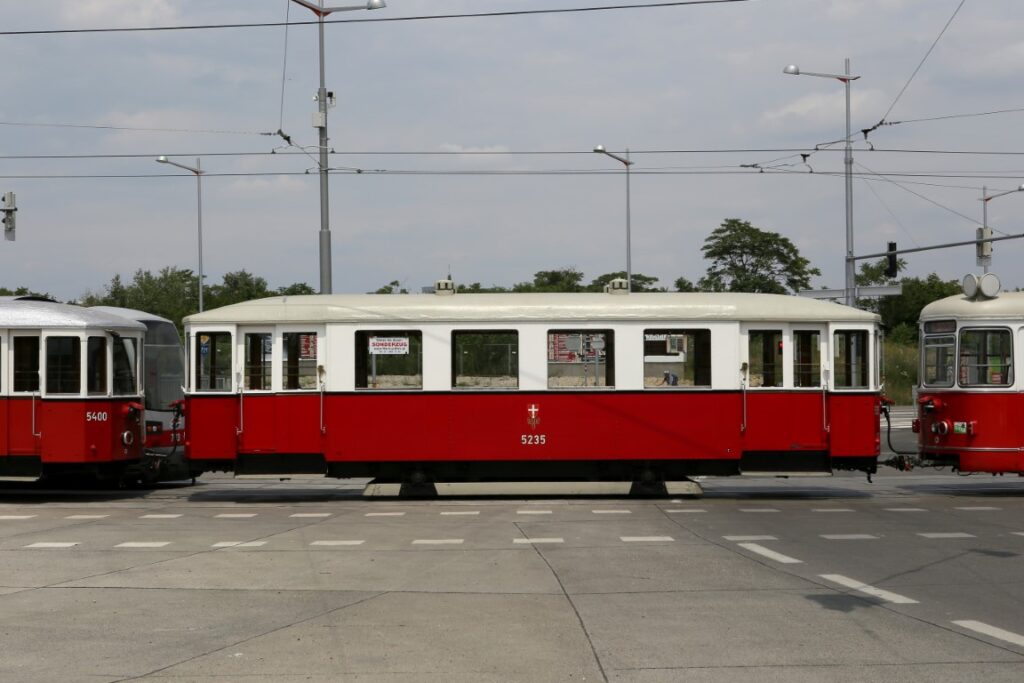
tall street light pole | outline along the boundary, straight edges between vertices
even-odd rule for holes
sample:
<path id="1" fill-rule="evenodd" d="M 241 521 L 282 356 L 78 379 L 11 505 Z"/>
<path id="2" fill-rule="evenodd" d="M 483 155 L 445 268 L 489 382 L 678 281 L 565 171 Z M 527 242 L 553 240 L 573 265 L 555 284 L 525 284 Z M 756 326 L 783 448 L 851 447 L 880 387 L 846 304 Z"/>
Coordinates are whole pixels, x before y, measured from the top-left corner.
<path id="1" fill-rule="evenodd" d="M 852 177 L 853 158 L 851 132 L 851 100 L 850 83 L 861 77 L 850 74 L 850 61 L 848 57 L 845 61 L 845 74 L 816 73 L 803 71 L 796 65 L 789 65 L 784 68 L 783 73 L 791 75 L 802 75 L 836 79 L 844 84 L 846 109 L 846 129 L 844 163 L 845 173 L 846 246 L 844 297 L 846 306 L 854 306 L 856 297 L 853 225 L 853 215 L 852 196 L 853 192 Z"/>
<path id="2" fill-rule="evenodd" d="M 603 154 L 623 164 L 626 172 L 626 268 L 627 292 L 632 292 L 631 246 L 631 218 L 630 195 L 630 169 L 634 162 L 629 159 L 629 152 L 627 148 L 625 157 L 620 156 L 607 151 L 603 145 L 598 145 L 592 150 L 596 153 Z"/>
<path id="3" fill-rule="evenodd" d="M 203 287 L 203 254 L 202 221 L 201 177 L 203 174 L 200 164 L 200 159 L 196 157 L 196 165 L 193 167 L 170 160 L 165 156 L 160 156 L 155 160 L 159 163 L 168 164 L 193 173 L 196 177 L 197 184 L 198 240 L 198 298 L 199 312 L 203 312 L 204 308 Z"/>
<path id="4" fill-rule="evenodd" d="M 988 202 L 995 198 L 1018 192 L 1024 191 L 1024 183 L 1012 190 L 995 193 L 991 195 L 987 194 L 987 187 L 982 187 L 983 219 L 983 225 L 981 230 L 977 237 L 979 239 L 987 239 L 991 237 L 991 231 L 988 226 Z M 983 243 L 989 248 L 984 250 L 980 244 L 979 248 L 978 265 L 983 265 L 983 272 L 987 274 L 991 263 L 991 242 Z M 987 252 L 983 256 L 983 252 Z"/>
<path id="5" fill-rule="evenodd" d="M 325 86 L 324 17 L 336 12 L 382 9 L 386 6 L 385 0 L 369 0 L 363 5 L 325 7 L 322 0 L 317 5 L 307 0 L 291 0 L 315 13 L 318 18 L 319 42 L 319 87 L 317 95 L 318 111 L 314 116 L 314 127 L 319 129 L 319 164 L 321 225 L 319 235 L 320 294 L 332 294 L 332 275 L 331 238 L 329 222 L 327 109 L 329 96 Z"/>

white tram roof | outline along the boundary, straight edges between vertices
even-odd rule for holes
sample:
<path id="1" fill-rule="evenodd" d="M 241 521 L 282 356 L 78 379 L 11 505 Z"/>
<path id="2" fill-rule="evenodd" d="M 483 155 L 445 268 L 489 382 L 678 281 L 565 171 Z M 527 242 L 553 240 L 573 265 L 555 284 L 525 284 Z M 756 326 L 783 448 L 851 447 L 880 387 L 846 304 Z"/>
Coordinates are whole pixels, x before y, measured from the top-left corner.
<path id="1" fill-rule="evenodd" d="M 239 303 L 187 316 L 184 321 L 190 325 L 223 324 L 323 323 L 334 322 L 371 324 L 380 323 L 575 321 L 778 321 L 876 323 L 880 318 L 876 314 L 834 303 L 789 295 L 730 293 L 641 293 L 620 295 L 603 293 L 510 293 L 506 294 L 404 295 L 303 295 L 266 298 Z"/>
<path id="2" fill-rule="evenodd" d="M 988 299 L 982 298 L 971 299 L 962 294 L 952 296 L 932 302 L 923 308 L 920 315 L 921 321 L 943 319 L 1019 320 L 1024 317 L 1024 292 L 1002 292 L 995 298 Z"/>
<path id="3" fill-rule="evenodd" d="M 0 329 L 92 329 L 114 330 L 119 332 L 142 331 L 146 329 L 143 324 L 124 317 L 76 305 L 14 297 L 1 297 L 0 302 Z"/>
<path id="4" fill-rule="evenodd" d="M 173 322 L 165 318 L 142 310 L 121 307 L 105 306 L 92 306 L 90 310 L 116 315 L 138 321 L 150 321 Z"/>

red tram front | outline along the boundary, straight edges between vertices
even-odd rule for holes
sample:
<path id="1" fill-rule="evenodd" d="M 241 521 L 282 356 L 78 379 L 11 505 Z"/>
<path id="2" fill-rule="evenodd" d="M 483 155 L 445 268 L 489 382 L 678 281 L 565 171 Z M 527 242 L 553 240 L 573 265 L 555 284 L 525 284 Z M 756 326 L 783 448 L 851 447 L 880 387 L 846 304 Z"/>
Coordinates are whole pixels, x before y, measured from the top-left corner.
<path id="1" fill-rule="evenodd" d="M 318 295 L 273 298 L 236 304 L 185 318 L 189 372 L 186 400 L 186 453 L 196 467 L 246 474 L 312 473 L 395 481 L 536 480 L 540 479 L 673 480 L 695 475 L 759 475 L 828 474 L 839 468 L 875 472 L 879 449 L 878 316 L 839 305 L 795 297 L 751 294 L 594 294 Z"/>
<path id="2" fill-rule="evenodd" d="M 918 391 L 918 418 L 913 425 L 918 437 L 919 459 L 926 465 L 951 467 L 963 473 L 1024 473 L 1024 425 L 1020 419 L 1024 412 L 1024 395 L 1015 371 L 1015 350 L 1024 338 L 1024 292 L 999 292 L 998 280 L 990 274 L 979 279 L 972 275 L 966 276 L 964 294 L 946 298 L 926 306 L 921 313 L 921 364 Z"/>
<path id="3" fill-rule="evenodd" d="M 142 430 L 143 411 L 139 372 L 144 326 L 128 319 L 56 302 L 18 298 L 4 298 L 0 303 L 0 389 L 0 480 L 34 480 L 46 475 L 83 475 L 91 477 L 118 477 L 141 457 L 144 438 Z"/>

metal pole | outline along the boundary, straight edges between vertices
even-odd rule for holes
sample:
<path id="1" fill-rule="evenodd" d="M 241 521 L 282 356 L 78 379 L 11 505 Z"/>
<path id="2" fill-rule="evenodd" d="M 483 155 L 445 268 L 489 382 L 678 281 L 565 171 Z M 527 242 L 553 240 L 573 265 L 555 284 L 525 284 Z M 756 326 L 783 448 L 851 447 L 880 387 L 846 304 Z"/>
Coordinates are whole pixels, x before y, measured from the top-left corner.
<path id="1" fill-rule="evenodd" d="M 852 172 L 853 162 L 851 132 L 851 120 L 850 61 L 847 57 L 845 63 L 845 73 L 847 77 L 844 81 L 846 100 L 846 134 L 844 159 L 845 173 L 846 232 L 845 283 L 845 303 L 849 306 L 855 306 L 855 265 L 853 257 L 854 253 L 853 218 L 852 194 L 853 190 Z"/>
<path id="2" fill-rule="evenodd" d="M 202 226 L 202 204 L 201 181 L 202 173 L 200 163 L 200 158 L 196 158 L 197 199 L 198 221 L 198 277 L 199 285 L 198 296 L 199 312 L 203 312 L 204 308 L 203 285 L 203 249 Z"/>
<path id="3" fill-rule="evenodd" d="M 983 185 L 982 192 L 983 214 L 983 228 L 982 237 L 987 236 L 987 207 L 989 199 L 987 195 L 987 187 Z M 986 274 L 989 272 L 989 265 L 987 261 L 983 259 L 983 273 Z"/>
<path id="4" fill-rule="evenodd" d="M 626 216 L 626 263 L 627 285 L 627 292 L 632 292 L 631 246 L 631 216 L 630 193 L 630 171 L 632 163 L 629 160 L 629 151 L 627 147 L 626 152 Z"/>
<path id="5" fill-rule="evenodd" d="M 318 107 L 321 117 L 319 131 L 319 152 L 320 201 L 321 225 L 319 239 L 320 294 L 332 294 L 331 251 L 331 237 L 329 223 L 328 164 L 327 95 L 325 80 L 324 31 L 323 12 L 318 15 L 319 45 L 319 72 L 320 80 L 318 94 Z M 323 0 L 320 0 L 320 6 L 323 7 Z"/>

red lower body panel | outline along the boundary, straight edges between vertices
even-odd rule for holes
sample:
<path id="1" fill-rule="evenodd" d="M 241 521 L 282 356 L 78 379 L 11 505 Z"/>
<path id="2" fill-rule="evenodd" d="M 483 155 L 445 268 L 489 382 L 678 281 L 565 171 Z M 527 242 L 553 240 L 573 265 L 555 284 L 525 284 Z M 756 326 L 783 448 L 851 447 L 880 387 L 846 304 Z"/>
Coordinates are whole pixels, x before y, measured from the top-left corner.
<path id="1" fill-rule="evenodd" d="M 1024 425 L 1020 420 L 1024 406 L 1024 396 L 1017 392 L 959 391 L 931 391 L 920 393 L 918 412 L 920 420 L 918 439 L 919 456 L 926 465 L 951 466 L 962 472 L 1007 473 L 1024 473 Z"/>

